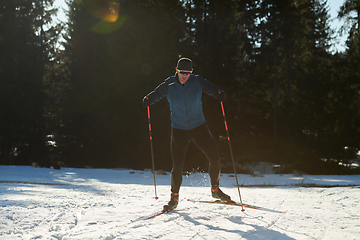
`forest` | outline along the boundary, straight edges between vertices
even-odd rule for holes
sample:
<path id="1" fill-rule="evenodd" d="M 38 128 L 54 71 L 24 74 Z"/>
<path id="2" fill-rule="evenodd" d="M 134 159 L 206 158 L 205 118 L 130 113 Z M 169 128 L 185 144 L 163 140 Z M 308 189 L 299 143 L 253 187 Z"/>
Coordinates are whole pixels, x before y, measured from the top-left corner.
<path id="1" fill-rule="evenodd" d="M 326 0 L 74 0 L 68 0 L 67 22 L 54 22 L 58 10 L 54 6 L 54 0 L 0 0 L 0 165 L 29 165 L 35 162 L 44 167 L 58 165 L 74 167 L 121 168 L 143 169 L 151 166 L 147 110 L 142 104 L 142 98 L 168 77 L 174 75 L 177 60 L 182 56 L 193 59 L 194 74 L 201 75 L 226 92 L 225 110 L 234 157 L 239 173 L 247 173 L 242 166 L 262 161 L 280 165 L 278 173 L 288 173 L 297 170 L 310 174 L 360 174 L 359 168 L 350 164 L 359 159 L 360 137 L 360 0 L 344 0 L 337 17 L 346 20 L 340 32 L 348 35 L 344 52 L 333 52 L 329 50 L 336 39 L 337 32 L 330 27 L 329 7 Z M 157 169 L 170 170 L 172 166 L 170 151 L 170 114 L 168 102 L 164 99 L 150 107 L 155 165 Z M 223 172 L 232 172 L 229 148 L 219 101 L 203 93 L 203 108 L 208 127 L 218 142 Z M 206 171 L 208 163 L 202 152 L 191 143 L 188 149 L 185 169 Z"/>

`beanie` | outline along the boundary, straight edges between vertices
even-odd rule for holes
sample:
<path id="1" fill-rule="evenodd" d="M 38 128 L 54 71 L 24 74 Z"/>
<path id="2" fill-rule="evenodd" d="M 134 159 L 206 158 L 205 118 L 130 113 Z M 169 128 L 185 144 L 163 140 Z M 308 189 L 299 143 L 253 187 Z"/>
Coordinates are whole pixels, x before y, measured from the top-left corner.
<path id="1" fill-rule="evenodd" d="M 182 70 L 192 71 L 193 67 L 192 69 L 192 61 L 188 58 L 181 58 L 180 60 L 179 58 L 177 65 L 177 69 Z"/>

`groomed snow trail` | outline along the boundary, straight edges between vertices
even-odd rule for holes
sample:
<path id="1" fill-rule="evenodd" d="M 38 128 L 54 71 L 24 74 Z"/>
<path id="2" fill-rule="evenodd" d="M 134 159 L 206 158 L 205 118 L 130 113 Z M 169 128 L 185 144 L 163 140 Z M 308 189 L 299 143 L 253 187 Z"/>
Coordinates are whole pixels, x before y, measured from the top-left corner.
<path id="1" fill-rule="evenodd" d="M 359 204 L 360 192 L 358 187 L 313 188 L 289 187 L 242 187 L 241 192 L 244 202 L 274 209 L 287 210 L 284 214 L 271 213 L 248 209 L 243 214 L 240 207 L 187 202 L 188 198 L 200 200 L 211 200 L 208 174 L 198 173 L 185 177 L 180 193 L 180 200 L 178 208 L 190 208 L 187 210 L 164 214 L 153 219 L 131 222 L 137 218 L 157 212 L 169 200 L 170 176 L 157 176 L 159 200 L 155 200 L 151 172 L 124 170 L 90 169 L 64 169 L 58 170 L 23 167 L 0 166 L 0 239 L 148 239 L 266 239 L 360 239 L 360 209 Z M 293 176 L 265 176 L 261 178 L 252 178 L 239 174 L 238 178 L 251 184 L 262 180 L 266 184 L 271 181 L 281 185 L 292 183 Z M 359 176 L 340 177 L 336 176 L 317 176 L 318 180 L 337 183 L 359 184 L 360 180 Z M 223 173 L 221 184 L 223 191 L 229 194 L 237 201 L 238 195 L 233 178 Z M 315 176 L 308 176 L 312 181 L 316 181 Z"/>

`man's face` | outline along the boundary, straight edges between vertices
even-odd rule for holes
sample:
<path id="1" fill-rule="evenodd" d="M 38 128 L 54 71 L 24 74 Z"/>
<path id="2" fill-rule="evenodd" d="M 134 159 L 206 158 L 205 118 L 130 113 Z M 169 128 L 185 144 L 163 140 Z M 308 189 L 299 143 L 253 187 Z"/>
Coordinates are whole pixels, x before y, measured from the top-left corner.
<path id="1" fill-rule="evenodd" d="M 190 73 L 193 71 L 186 71 L 178 70 L 176 67 L 177 74 L 178 72 L 178 77 L 179 81 L 181 84 L 185 84 L 185 82 L 189 79 L 190 75 Z"/>

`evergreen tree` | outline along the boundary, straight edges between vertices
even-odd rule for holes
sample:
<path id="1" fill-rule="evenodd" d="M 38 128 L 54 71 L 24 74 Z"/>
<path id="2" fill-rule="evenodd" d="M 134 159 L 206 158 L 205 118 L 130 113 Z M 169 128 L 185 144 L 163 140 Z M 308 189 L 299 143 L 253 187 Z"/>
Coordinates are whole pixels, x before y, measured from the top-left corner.
<path id="1" fill-rule="evenodd" d="M 337 96 L 341 96 L 343 106 L 339 106 L 339 110 L 341 109 L 342 114 L 336 117 L 336 133 L 341 136 L 343 143 L 342 147 L 347 146 L 350 160 L 356 156 L 360 142 L 359 134 L 360 108 L 360 38 L 360 2 L 356 0 L 345 0 L 338 13 L 338 19 L 346 19 L 344 26 L 340 29 L 344 32 L 348 30 L 349 36 L 346 43 L 345 59 L 343 56 L 339 61 L 342 66 L 337 87 L 344 91 L 340 92 L 337 92 Z"/>
<path id="2" fill-rule="evenodd" d="M 46 9 L 51 7 L 53 1 L 13 1 L 3 0 L 0 5 L 0 52 L 1 50 L 0 64 L 1 106 L 0 104 L 1 120 L 0 128 L 1 150 L 1 155 L 0 162 L 3 164 L 27 164 L 32 161 L 38 162 L 44 165 L 46 150 L 46 139 L 45 98 L 46 100 L 44 85 L 45 67 L 51 56 L 51 44 L 52 28 L 44 30 L 44 26 L 51 22 L 51 16 L 55 11 Z"/>
<path id="3" fill-rule="evenodd" d="M 328 87 L 325 83 L 330 76 L 330 69 L 332 65 L 332 57 L 328 52 L 328 43 L 333 33 L 329 27 L 329 19 L 326 1 L 269 1 L 261 1 L 258 7 L 258 17 L 255 21 L 258 31 L 256 54 L 252 63 L 253 69 L 252 79 L 255 83 L 249 91 L 253 93 L 249 98 L 257 112 L 253 111 L 255 121 L 252 121 L 252 133 L 268 136 L 279 136 L 276 141 L 281 147 L 274 145 L 270 151 L 277 154 L 276 161 L 283 161 L 289 163 L 297 161 L 305 166 L 306 162 L 301 163 L 305 159 L 318 159 L 321 154 L 315 155 L 311 153 L 313 146 L 304 134 L 310 127 L 311 133 L 320 132 L 326 121 L 327 117 L 321 108 L 325 105 Z M 295 150 L 304 156 L 293 154 Z M 263 141 L 259 138 L 259 144 Z"/>
<path id="4" fill-rule="evenodd" d="M 227 92 L 228 98 L 226 105 L 233 141 L 235 154 L 238 159 L 259 159 L 287 163 L 302 167 L 307 164 L 319 164 L 319 158 L 341 157 L 342 146 L 353 129 L 346 125 L 352 119 L 356 124 L 356 84 L 347 85 L 345 79 L 351 79 L 343 72 L 354 72 L 355 66 L 347 64 L 339 55 L 333 56 L 327 51 L 332 34 L 326 1 L 317 0 L 259 1 L 219 1 L 215 0 L 159 1 L 92 1 L 70 1 L 70 25 L 64 58 L 64 73 L 68 72 L 69 88 L 62 122 L 67 150 L 74 165 L 139 167 L 150 166 L 149 152 L 144 151 L 140 153 L 134 149 L 148 149 L 148 141 L 145 111 L 140 104 L 140 99 L 168 76 L 173 74 L 176 61 L 181 55 L 194 59 L 194 72 L 209 79 Z M 168 108 L 165 100 L 151 107 L 156 161 L 159 168 L 169 169 L 171 165 L 168 147 L 169 125 Z M 207 117 L 209 126 L 216 137 L 221 134 L 222 117 L 214 115 L 219 109 L 218 102 L 204 96 L 204 112 L 212 117 Z M 191 162 L 198 167 L 202 155 L 190 150 Z M 223 152 L 228 152 L 227 146 L 223 148 L 222 157 L 228 158 Z M 356 63 L 355 52 L 351 63 Z M 356 146 L 356 136 L 351 139 Z M 275 131 L 277 140 L 272 139 Z"/>
<path id="5" fill-rule="evenodd" d="M 66 45 L 65 53 L 70 60 L 69 69 L 70 73 L 69 82 L 71 88 L 68 93 L 67 104 L 64 109 L 64 135 L 68 136 L 67 154 L 71 157 L 71 164 L 79 166 L 114 166 L 138 168 L 145 165 L 151 166 L 150 151 L 148 146 L 146 110 L 141 104 L 141 99 L 174 72 L 175 64 L 178 58 L 184 31 L 183 8 L 180 1 L 92 1 L 70 1 L 69 24 L 69 40 Z M 154 116 L 160 116 L 154 120 L 154 138 L 159 143 L 154 146 L 159 165 L 168 168 L 172 165 L 169 159 L 170 151 L 164 151 L 164 145 L 168 145 L 169 129 L 169 113 L 164 110 L 164 101 L 153 108 Z M 134 149 L 149 149 L 149 152 L 136 150 Z"/>

